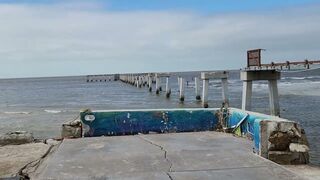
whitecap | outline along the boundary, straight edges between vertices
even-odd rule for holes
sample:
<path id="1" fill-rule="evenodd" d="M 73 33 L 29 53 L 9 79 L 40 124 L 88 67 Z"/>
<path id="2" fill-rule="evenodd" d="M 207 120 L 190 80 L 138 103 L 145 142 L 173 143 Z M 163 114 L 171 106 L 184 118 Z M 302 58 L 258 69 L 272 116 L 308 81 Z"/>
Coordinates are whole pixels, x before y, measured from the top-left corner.
<path id="1" fill-rule="evenodd" d="M 60 110 L 49 110 L 45 109 L 44 111 L 48 113 L 54 113 L 55 114 L 63 112 Z"/>

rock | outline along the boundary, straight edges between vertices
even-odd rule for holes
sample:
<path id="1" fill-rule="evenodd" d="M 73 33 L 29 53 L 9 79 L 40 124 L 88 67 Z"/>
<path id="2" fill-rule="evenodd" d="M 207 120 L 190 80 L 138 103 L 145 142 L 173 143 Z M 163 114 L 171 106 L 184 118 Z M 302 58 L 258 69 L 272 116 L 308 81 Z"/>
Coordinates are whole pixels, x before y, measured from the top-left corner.
<path id="1" fill-rule="evenodd" d="M 269 151 L 268 154 L 268 159 L 279 164 L 288 165 L 306 164 L 309 163 L 309 154 L 306 152 L 298 152 L 280 151 Z"/>
<path id="2" fill-rule="evenodd" d="M 1 136 L 0 137 L 0 145 L 4 146 L 5 145 L 17 145 L 29 143 L 34 142 L 34 138 L 32 134 L 33 133 L 31 133 L 24 131 L 17 131 L 13 132 L 10 132 L 5 134 Z"/>
<path id="3" fill-rule="evenodd" d="M 64 138 L 78 138 L 82 137 L 82 127 L 81 122 L 80 120 L 76 120 L 68 123 L 63 124 L 62 126 L 61 137 Z"/>
<path id="4" fill-rule="evenodd" d="M 309 147 L 307 145 L 295 143 L 290 143 L 289 148 L 291 152 L 307 152 L 309 151 Z"/>

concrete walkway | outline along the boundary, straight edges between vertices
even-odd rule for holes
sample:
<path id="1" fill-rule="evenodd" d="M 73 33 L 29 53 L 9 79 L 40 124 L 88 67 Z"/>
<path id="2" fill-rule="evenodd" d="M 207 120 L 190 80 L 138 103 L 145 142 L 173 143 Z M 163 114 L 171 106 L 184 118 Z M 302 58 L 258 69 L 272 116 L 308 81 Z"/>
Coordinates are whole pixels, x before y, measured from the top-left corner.
<path id="1" fill-rule="evenodd" d="M 229 134 L 214 132 L 196 132 L 191 133 L 154 134 L 146 135 L 106 137 L 75 139 L 68 139 L 63 142 L 55 153 L 44 162 L 33 177 L 35 179 L 143 179 L 172 179 L 176 180 L 183 179 L 239 179 L 254 180 L 258 179 L 262 180 L 266 179 L 303 179 L 292 172 L 283 167 L 262 158 L 252 153 L 252 147 L 251 142 L 245 139 L 234 137 Z"/>

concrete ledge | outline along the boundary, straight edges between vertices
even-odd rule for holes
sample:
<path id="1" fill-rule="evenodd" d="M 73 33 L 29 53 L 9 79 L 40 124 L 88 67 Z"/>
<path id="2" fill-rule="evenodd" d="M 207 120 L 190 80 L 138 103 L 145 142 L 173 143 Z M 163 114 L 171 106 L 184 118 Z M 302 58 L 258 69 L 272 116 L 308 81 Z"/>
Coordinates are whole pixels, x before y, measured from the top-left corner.
<path id="1" fill-rule="evenodd" d="M 279 80 L 281 77 L 281 73 L 275 70 L 249 70 L 245 71 L 241 71 L 240 74 L 240 79 L 244 81 L 262 80 Z"/>

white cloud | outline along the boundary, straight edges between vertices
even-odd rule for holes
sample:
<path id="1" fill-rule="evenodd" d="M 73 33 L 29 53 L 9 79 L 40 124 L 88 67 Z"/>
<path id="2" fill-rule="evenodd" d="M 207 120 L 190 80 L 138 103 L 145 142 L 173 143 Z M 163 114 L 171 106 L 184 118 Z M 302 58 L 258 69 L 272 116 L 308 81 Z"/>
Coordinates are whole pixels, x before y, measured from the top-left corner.
<path id="1" fill-rule="evenodd" d="M 276 11 L 211 15 L 201 15 L 194 12 L 152 11 L 122 11 L 118 12 L 102 10 L 99 4 L 78 3 L 72 2 L 46 5 L 0 4 L 0 61 L 2 65 L 0 77 L 45 76 L 128 72 L 167 71 L 220 69 L 231 68 L 240 68 L 244 66 L 246 50 L 252 48 L 264 48 L 268 50 L 264 55 L 265 61 L 310 58 L 319 58 L 320 26 L 320 6 L 285 9 Z"/>

